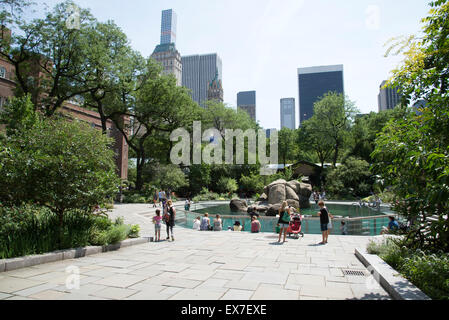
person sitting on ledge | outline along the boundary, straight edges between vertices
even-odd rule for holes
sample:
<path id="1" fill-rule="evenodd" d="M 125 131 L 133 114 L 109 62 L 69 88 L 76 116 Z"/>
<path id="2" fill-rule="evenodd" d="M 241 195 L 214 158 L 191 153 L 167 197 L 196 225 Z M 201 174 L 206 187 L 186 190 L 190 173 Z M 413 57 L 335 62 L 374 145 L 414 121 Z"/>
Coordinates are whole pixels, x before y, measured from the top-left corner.
<path id="1" fill-rule="evenodd" d="M 395 232 L 399 230 L 399 225 L 394 216 L 391 216 L 389 217 L 390 221 L 387 228 L 384 226 L 381 232 L 381 235 L 394 233 Z"/>
<path id="2" fill-rule="evenodd" d="M 259 233 L 261 228 L 261 225 L 257 218 L 258 217 L 254 215 L 251 219 L 252 220 L 251 225 L 251 233 Z"/>
<path id="3" fill-rule="evenodd" d="M 243 229 L 243 228 L 240 223 L 241 222 L 237 221 L 234 223 L 234 227 L 233 230 L 237 232 L 241 232 Z"/>

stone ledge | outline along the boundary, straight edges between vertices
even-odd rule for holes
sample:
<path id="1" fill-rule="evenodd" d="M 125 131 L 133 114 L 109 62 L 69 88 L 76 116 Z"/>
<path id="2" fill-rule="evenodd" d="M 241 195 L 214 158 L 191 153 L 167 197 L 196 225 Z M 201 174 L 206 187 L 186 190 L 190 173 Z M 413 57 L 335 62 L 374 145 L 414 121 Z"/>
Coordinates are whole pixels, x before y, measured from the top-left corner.
<path id="1" fill-rule="evenodd" d="M 62 250 L 57 251 L 40 255 L 34 255 L 16 258 L 6 259 L 0 259 L 0 273 L 24 268 L 42 264 L 71 259 L 76 259 L 104 252 L 115 251 L 123 248 L 141 244 L 148 243 L 150 239 L 148 238 L 138 238 L 136 239 L 128 239 L 116 244 L 105 246 L 91 246 L 82 248 Z"/>
<path id="2" fill-rule="evenodd" d="M 403 277 L 383 260 L 378 256 L 369 254 L 365 251 L 362 251 L 356 248 L 355 253 L 356 257 L 365 265 L 379 283 L 390 295 L 394 300 L 432 300 L 418 288 L 409 281 Z"/>

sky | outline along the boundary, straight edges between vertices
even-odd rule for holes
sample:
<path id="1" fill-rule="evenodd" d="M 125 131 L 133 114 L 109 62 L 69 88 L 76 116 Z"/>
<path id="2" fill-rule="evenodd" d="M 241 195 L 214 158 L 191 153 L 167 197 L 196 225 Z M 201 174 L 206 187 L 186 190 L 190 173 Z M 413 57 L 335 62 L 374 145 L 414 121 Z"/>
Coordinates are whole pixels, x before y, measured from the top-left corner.
<path id="1" fill-rule="evenodd" d="M 391 71 L 400 64 L 402 56 L 385 56 L 387 41 L 394 37 L 419 34 L 423 26 L 420 20 L 428 14 L 430 0 L 230 0 L 127 0 L 74 0 L 81 8 L 88 8 L 99 21 L 113 20 L 130 39 L 131 46 L 145 57 L 149 57 L 160 40 L 161 11 L 172 8 L 177 14 L 177 49 L 183 55 L 217 53 L 223 61 L 224 102 L 230 107 L 236 108 L 238 92 L 256 90 L 257 98 L 257 120 L 263 128 L 280 128 L 280 99 L 294 97 L 296 102 L 296 125 L 299 126 L 298 87 L 297 69 L 304 67 L 343 64 L 345 93 L 362 113 L 378 112 L 377 96 L 381 82 L 391 77 Z M 37 14 L 42 13 L 44 3 L 51 7 L 61 1 L 55 0 L 37 0 Z"/>

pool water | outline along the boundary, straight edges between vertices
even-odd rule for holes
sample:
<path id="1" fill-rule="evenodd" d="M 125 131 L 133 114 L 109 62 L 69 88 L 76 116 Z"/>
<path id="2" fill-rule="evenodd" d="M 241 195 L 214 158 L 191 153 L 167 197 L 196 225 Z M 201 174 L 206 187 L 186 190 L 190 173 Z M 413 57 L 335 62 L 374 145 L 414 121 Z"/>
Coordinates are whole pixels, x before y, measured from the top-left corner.
<path id="1" fill-rule="evenodd" d="M 346 221 L 347 235 L 366 235 L 368 236 L 379 235 L 382 227 L 388 225 L 388 217 L 380 211 L 371 208 L 340 204 L 327 204 L 329 211 L 334 217 L 332 234 L 342 234 L 341 221 Z M 250 231 L 251 227 L 251 223 L 250 216 L 244 213 L 234 213 L 230 211 L 229 204 L 216 205 L 201 207 L 205 205 L 200 203 L 200 207 L 192 206 L 190 212 L 184 211 L 184 208 L 178 208 L 177 219 L 177 225 L 187 228 L 192 228 L 194 220 L 199 216 L 201 217 L 208 212 L 212 224 L 217 214 L 221 215 L 223 223 L 223 231 L 233 227 L 235 221 L 239 221 L 242 225 L 244 231 Z M 302 231 L 306 234 L 321 234 L 320 224 L 317 216 L 319 209 L 314 203 L 310 209 L 301 210 L 301 214 L 306 216 L 302 223 Z M 270 217 L 260 216 L 259 220 L 261 224 L 261 232 L 275 232 L 278 220 L 276 217 Z"/>

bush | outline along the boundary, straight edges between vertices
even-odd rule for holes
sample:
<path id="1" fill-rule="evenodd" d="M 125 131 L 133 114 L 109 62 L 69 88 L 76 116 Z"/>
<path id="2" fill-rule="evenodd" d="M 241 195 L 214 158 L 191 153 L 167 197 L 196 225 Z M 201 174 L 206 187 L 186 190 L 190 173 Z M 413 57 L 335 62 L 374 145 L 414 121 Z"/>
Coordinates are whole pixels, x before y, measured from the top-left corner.
<path id="1" fill-rule="evenodd" d="M 58 243 L 60 239 L 59 226 L 59 218 L 47 208 L 29 205 L 25 205 L 20 207 L 0 207 L 0 259 L 4 259 L 35 254 L 41 254 L 54 251 L 58 249 L 65 249 L 84 247 L 90 245 L 105 245 L 112 244 L 125 239 L 129 236 L 134 237 L 138 236 L 139 229 L 138 226 L 132 226 L 124 225 L 122 219 L 117 219 L 114 223 L 106 217 L 94 215 L 88 212 L 84 212 L 79 210 L 68 211 L 64 216 L 64 226 L 61 247 L 59 247 Z"/>
<path id="2" fill-rule="evenodd" d="M 377 255 L 381 258 L 393 268 L 399 272 L 407 279 L 420 289 L 431 298 L 437 300 L 449 300 L 449 254 L 441 252 L 435 253 L 426 252 L 419 250 L 412 250 L 395 240 L 388 239 L 381 243 L 369 242 L 367 249 L 368 253 Z"/>
<path id="3" fill-rule="evenodd" d="M 132 225 L 130 229 L 129 228 L 128 238 L 138 238 L 139 236 L 140 230 L 140 226 L 138 225 Z"/>

